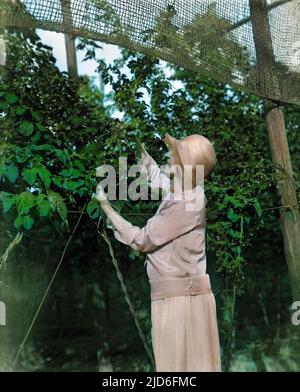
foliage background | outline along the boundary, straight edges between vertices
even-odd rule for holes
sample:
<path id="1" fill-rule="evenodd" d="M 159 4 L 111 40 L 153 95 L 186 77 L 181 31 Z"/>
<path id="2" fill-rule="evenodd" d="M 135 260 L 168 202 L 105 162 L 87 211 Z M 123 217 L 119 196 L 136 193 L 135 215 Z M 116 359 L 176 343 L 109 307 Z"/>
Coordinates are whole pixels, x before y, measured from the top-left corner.
<path id="1" fill-rule="evenodd" d="M 83 371 L 111 369 L 115 371 L 152 371 L 151 365 L 138 334 L 115 273 L 107 245 L 97 233 L 107 226 L 96 202 L 90 199 L 96 187 L 95 168 L 104 163 L 118 166 L 119 156 L 127 156 L 129 164 L 136 163 L 136 136 L 140 139 L 157 162 L 162 165 L 165 148 L 155 135 L 167 132 L 179 138 L 194 133 L 201 133 L 213 141 L 217 153 L 218 165 L 206 184 L 207 208 L 207 248 L 208 272 L 211 276 L 217 303 L 223 367 L 224 371 L 299 371 L 300 342 L 298 329 L 291 325 L 291 298 L 279 222 L 279 198 L 276 192 L 276 175 L 272 167 L 262 101 L 256 97 L 168 63 L 174 75 L 167 78 L 159 60 L 122 49 L 122 58 L 109 65 L 95 55 L 96 43 L 82 39 L 77 49 L 86 50 L 86 59 L 96 58 L 104 84 L 112 84 L 112 93 L 106 96 L 84 76 L 74 80 L 66 73 L 58 70 L 50 47 L 45 46 L 35 34 L 28 36 L 23 32 L 5 34 L 8 50 L 7 65 L 1 68 L 0 112 L 1 142 L 0 147 L 1 225 L 0 254 L 4 252 L 19 230 L 24 232 L 23 239 L 0 267 L 0 297 L 7 305 L 7 326 L 0 329 L 1 349 L 0 370 L 11 370 L 14 359 L 58 262 L 62 257 L 62 264 L 15 367 L 19 370 L 48 370 Z M 111 231 L 107 230 L 148 342 L 151 346 L 150 293 L 143 262 L 145 256 L 117 242 Z M 290 105 L 284 107 L 287 130 L 299 201 L 299 176 L 300 160 L 299 109 Z M 114 201 L 113 205 L 127 219 L 138 226 L 143 226 L 159 205 L 158 201 Z M 111 115 L 115 108 L 124 112 L 123 121 L 113 119 Z M 150 106 L 143 99 L 143 89 L 147 90 L 151 97 Z M 174 90 L 172 86 L 175 80 L 181 81 L 184 87 Z M 73 232 L 82 211 L 82 217 L 77 230 Z M 129 78 L 124 70 L 126 65 L 131 71 Z"/>

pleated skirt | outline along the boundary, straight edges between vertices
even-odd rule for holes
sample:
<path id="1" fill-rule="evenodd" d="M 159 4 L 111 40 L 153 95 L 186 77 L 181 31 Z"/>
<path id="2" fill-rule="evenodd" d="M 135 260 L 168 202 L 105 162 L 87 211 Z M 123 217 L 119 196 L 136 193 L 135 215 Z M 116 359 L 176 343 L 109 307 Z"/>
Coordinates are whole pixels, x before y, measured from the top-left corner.
<path id="1" fill-rule="evenodd" d="M 155 360 L 156 372 L 221 372 L 221 367 L 219 337 L 218 331 L 215 298 L 213 293 L 206 294 L 179 296 L 159 299 L 151 301 L 151 318 L 152 326 L 151 331 L 153 351 Z"/>

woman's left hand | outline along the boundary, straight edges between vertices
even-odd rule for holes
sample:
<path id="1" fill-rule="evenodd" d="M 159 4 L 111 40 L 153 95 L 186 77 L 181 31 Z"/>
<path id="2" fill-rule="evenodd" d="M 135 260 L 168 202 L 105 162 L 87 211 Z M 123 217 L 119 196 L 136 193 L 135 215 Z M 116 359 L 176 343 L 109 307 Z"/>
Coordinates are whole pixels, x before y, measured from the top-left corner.
<path id="1" fill-rule="evenodd" d="M 100 183 L 97 185 L 96 192 L 96 198 L 100 203 L 101 207 L 105 205 L 109 204 L 109 201 L 105 193 L 101 184 Z"/>

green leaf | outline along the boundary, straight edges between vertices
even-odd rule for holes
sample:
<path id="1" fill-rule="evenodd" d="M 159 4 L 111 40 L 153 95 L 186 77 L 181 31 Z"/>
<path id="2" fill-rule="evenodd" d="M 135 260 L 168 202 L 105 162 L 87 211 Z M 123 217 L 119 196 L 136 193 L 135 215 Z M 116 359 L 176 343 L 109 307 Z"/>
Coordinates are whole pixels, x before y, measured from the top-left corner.
<path id="1" fill-rule="evenodd" d="M 51 174 L 46 167 L 42 166 L 39 166 L 37 169 L 39 176 L 43 182 L 46 187 L 49 188 L 51 183 L 51 177 L 50 179 Z"/>
<path id="2" fill-rule="evenodd" d="M 229 229 L 228 232 L 229 233 L 231 237 L 236 238 L 240 238 L 240 233 L 239 231 L 235 231 L 231 229 Z"/>
<path id="3" fill-rule="evenodd" d="M 66 163 L 67 161 L 67 156 L 65 152 L 61 150 L 57 149 L 56 148 L 55 153 L 57 157 L 61 162 Z"/>
<path id="4" fill-rule="evenodd" d="M 5 175 L 7 171 L 7 167 L 6 164 L 2 161 L 0 165 L 0 181 L 4 175 Z"/>
<path id="5" fill-rule="evenodd" d="M 49 144 L 43 144 L 41 145 L 33 145 L 32 148 L 33 150 L 42 151 L 50 151 L 52 150 L 52 146 Z"/>
<path id="6" fill-rule="evenodd" d="M 31 216 L 27 215 L 23 216 L 23 224 L 26 229 L 29 230 L 32 226 L 34 222 L 34 220 Z"/>
<path id="7" fill-rule="evenodd" d="M 53 207 L 53 210 L 55 210 L 58 202 L 61 200 L 62 200 L 62 196 L 58 193 L 53 191 L 49 191 L 48 194 L 48 199 L 50 203 Z"/>
<path id="8" fill-rule="evenodd" d="M 234 248 L 235 253 L 239 256 L 240 256 L 241 251 L 241 247 L 239 246 L 238 246 Z"/>
<path id="9" fill-rule="evenodd" d="M 33 168 L 29 169 L 25 169 L 22 174 L 24 179 L 29 185 L 33 185 L 35 183 L 37 175 L 37 170 L 36 168 Z"/>
<path id="10" fill-rule="evenodd" d="M 6 175 L 10 182 L 13 183 L 15 182 L 18 176 L 18 168 L 15 166 L 9 166 L 6 171 Z"/>
<path id="11" fill-rule="evenodd" d="M 45 201 L 46 196 L 47 195 L 43 193 L 39 193 L 36 197 L 36 203 L 38 204 L 42 202 L 44 199 Z"/>
<path id="12" fill-rule="evenodd" d="M 63 220 L 66 220 L 68 211 L 65 203 L 62 200 L 58 202 L 57 206 L 57 210 L 60 216 Z"/>
<path id="13" fill-rule="evenodd" d="M 18 106 L 15 111 L 16 114 L 19 115 L 23 115 L 26 110 L 26 109 L 27 108 L 23 107 Z"/>
<path id="14" fill-rule="evenodd" d="M 61 178 L 56 177 L 52 177 L 52 181 L 57 187 L 61 188 L 63 187 L 62 182 L 60 179 Z"/>
<path id="15" fill-rule="evenodd" d="M 18 215 L 16 219 L 14 221 L 14 226 L 18 229 L 23 225 L 28 231 L 32 226 L 34 222 L 34 220 L 31 216 L 27 215 Z"/>
<path id="16" fill-rule="evenodd" d="M 235 223 L 236 222 L 240 219 L 240 216 L 235 213 L 233 209 L 230 209 L 227 214 L 227 216 L 231 221 Z"/>
<path id="17" fill-rule="evenodd" d="M 41 121 L 42 120 L 41 116 L 38 112 L 32 111 L 31 113 L 33 117 L 36 121 Z"/>
<path id="18" fill-rule="evenodd" d="M 254 205 L 256 212 L 259 217 L 261 217 L 262 213 L 262 211 L 260 203 L 256 200 L 254 203 Z"/>
<path id="19" fill-rule="evenodd" d="M 223 311 L 223 321 L 226 322 L 230 322 L 232 317 L 231 318 L 231 314 L 230 309 L 225 308 Z"/>
<path id="20" fill-rule="evenodd" d="M 97 199 L 93 198 L 94 199 L 91 199 L 87 206 L 87 212 L 92 219 L 95 219 L 99 217 L 100 212 L 100 208 L 99 203 Z"/>
<path id="21" fill-rule="evenodd" d="M 7 93 L 8 94 L 5 94 L 6 101 L 10 104 L 12 104 L 16 102 L 17 102 L 18 98 L 15 94 L 11 94 Z"/>
<path id="22" fill-rule="evenodd" d="M 78 190 L 77 191 L 78 195 L 83 196 L 87 195 L 87 197 L 90 193 L 90 189 L 84 186 L 85 187 L 82 187 Z"/>
<path id="23" fill-rule="evenodd" d="M 48 194 L 48 199 L 53 210 L 53 211 L 57 211 L 63 220 L 66 220 L 68 211 L 66 205 L 63 200 L 62 196 L 58 193 L 51 191 Z"/>
<path id="24" fill-rule="evenodd" d="M 74 162 L 74 166 L 78 167 L 81 171 L 82 173 L 85 169 L 83 165 L 80 161 L 81 160 L 76 159 Z"/>
<path id="25" fill-rule="evenodd" d="M 51 205 L 48 200 L 43 200 L 38 204 L 38 208 L 40 216 L 40 217 L 44 217 L 48 216 L 51 210 Z"/>
<path id="26" fill-rule="evenodd" d="M 134 260 L 138 257 L 139 257 L 140 252 L 137 250 L 131 250 L 129 254 L 129 258 L 132 260 Z"/>
<path id="27" fill-rule="evenodd" d="M 68 169 L 63 169 L 59 174 L 65 177 L 75 178 L 75 179 L 81 176 L 81 174 L 82 174 L 80 170 L 72 168 Z"/>
<path id="28" fill-rule="evenodd" d="M 2 202 L 3 206 L 3 211 L 4 213 L 8 212 L 11 207 L 15 204 L 15 195 L 12 194 L 4 191 L 1 191 L 0 194 L 0 198 Z"/>
<path id="29" fill-rule="evenodd" d="M 221 129 L 220 133 L 225 141 L 226 140 L 227 140 L 231 138 L 231 132 L 226 131 L 222 131 Z"/>
<path id="30" fill-rule="evenodd" d="M 23 222 L 23 217 L 22 215 L 18 215 L 14 221 L 14 225 L 17 229 L 21 228 L 19 227 L 22 226 Z"/>
<path id="31" fill-rule="evenodd" d="M 22 192 L 21 194 L 17 195 L 16 194 L 17 209 L 19 214 L 21 215 L 28 214 L 31 208 L 35 206 L 35 202 L 36 202 L 34 195 L 29 192 Z"/>
<path id="32" fill-rule="evenodd" d="M 65 188 L 66 189 L 70 191 L 74 191 L 75 190 L 84 184 L 84 181 L 82 180 L 76 181 L 68 180 L 70 181 L 66 181 L 64 186 Z"/>
<path id="33" fill-rule="evenodd" d="M 26 161 L 30 159 L 30 154 L 28 154 L 26 149 L 24 148 L 16 147 L 15 152 L 15 156 L 16 162 L 20 163 L 24 163 Z"/>
<path id="34" fill-rule="evenodd" d="M 234 207 L 241 207 L 243 206 L 241 202 L 239 202 L 241 201 L 237 199 L 233 197 L 232 196 L 231 201 Z"/>
<path id="35" fill-rule="evenodd" d="M 34 127 L 32 123 L 27 121 L 23 121 L 19 128 L 20 133 L 24 135 L 25 136 L 30 136 L 33 132 L 34 131 Z"/>
<path id="36" fill-rule="evenodd" d="M 71 122 L 74 127 L 78 126 L 84 123 L 85 119 L 81 117 L 71 117 Z"/>
<path id="37" fill-rule="evenodd" d="M 39 123 L 36 123 L 36 128 L 37 126 L 38 130 L 42 132 L 46 130 L 45 126 Z"/>

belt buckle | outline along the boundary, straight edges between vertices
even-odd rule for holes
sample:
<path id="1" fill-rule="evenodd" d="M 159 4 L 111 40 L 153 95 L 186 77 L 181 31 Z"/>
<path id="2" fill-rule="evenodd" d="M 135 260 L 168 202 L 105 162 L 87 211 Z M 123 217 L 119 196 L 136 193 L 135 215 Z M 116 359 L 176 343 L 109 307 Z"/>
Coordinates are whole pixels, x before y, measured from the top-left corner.
<path id="1" fill-rule="evenodd" d="M 198 295 L 197 288 L 195 292 L 194 289 L 192 286 L 193 283 L 192 280 L 189 280 L 188 284 L 189 292 L 190 295 L 197 295 L 197 293 Z"/>

